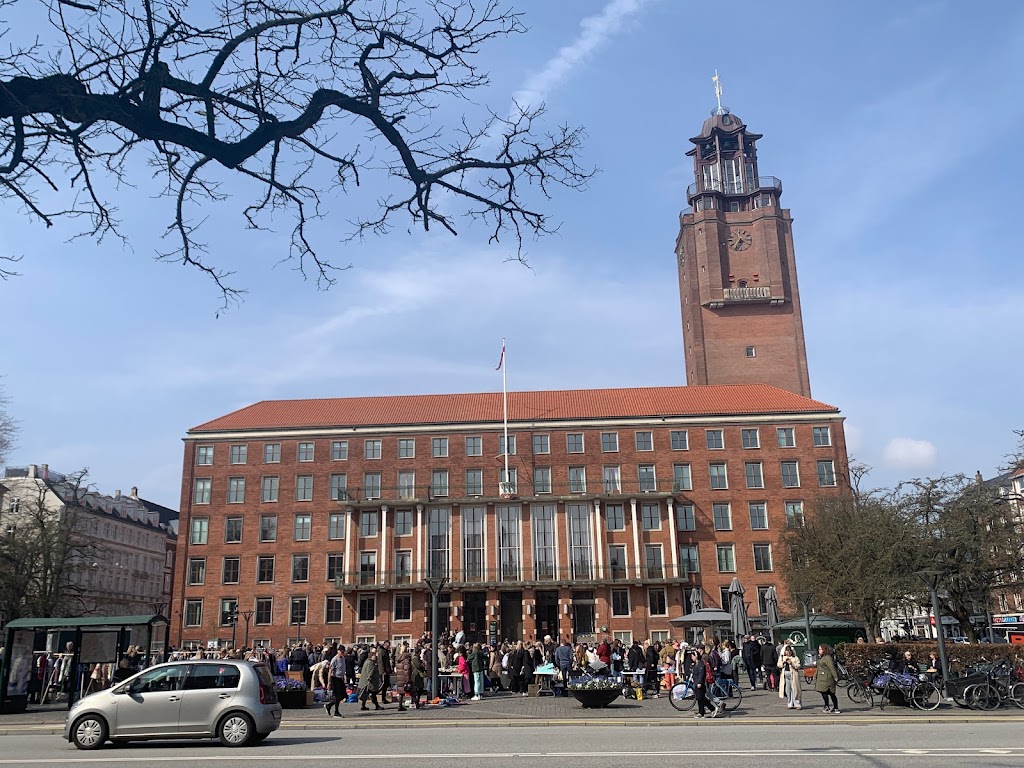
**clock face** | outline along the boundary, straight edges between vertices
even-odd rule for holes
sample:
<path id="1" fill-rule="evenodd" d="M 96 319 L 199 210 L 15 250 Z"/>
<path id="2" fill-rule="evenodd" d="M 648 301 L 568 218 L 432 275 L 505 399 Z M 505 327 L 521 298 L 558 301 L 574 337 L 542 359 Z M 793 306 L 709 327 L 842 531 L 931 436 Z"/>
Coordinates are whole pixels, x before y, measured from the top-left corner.
<path id="1" fill-rule="evenodd" d="M 730 232 L 729 244 L 732 249 L 737 251 L 741 251 L 747 248 L 751 245 L 752 239 L 751 235 L 745 229 L 737 229 Z"/>

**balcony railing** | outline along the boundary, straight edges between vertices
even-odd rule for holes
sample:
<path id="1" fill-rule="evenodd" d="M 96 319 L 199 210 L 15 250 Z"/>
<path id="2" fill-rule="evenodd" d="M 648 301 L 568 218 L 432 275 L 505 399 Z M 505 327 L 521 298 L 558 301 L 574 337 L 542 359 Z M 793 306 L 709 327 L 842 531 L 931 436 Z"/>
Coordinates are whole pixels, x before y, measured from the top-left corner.
<path id="1" fill-rule="evenodd" d="M 542 490 L 538 490 L 530 479 L 521 477 L 511 493 L 495 479 L 486 483 L 484 489 L 477 486 L 467 487 L 454 478 L 443 494 L 429 484 L 418 486 L 412 490 L 407 486 L 379 487 L 348 486 L 332 493 L 331 500 L 356 506 L 384 504 L 399 507 L 422 503 L 442 504 L 451 503 L 469 504 L 477 501 L 481 503 L 498 500 L 511 495 L 520 500 L 533 500 L 539 502 L 550 498 L 569 499 L 573 498 L 590 499 L 641 497 L 652 494 L 668 495 L 673 492 L 673 477 L 634 479 L 623 478 L 619 481 L 606 481 L 599 477 L 583 483 L 574 480 L 561 483 L 546 483 Z"/>
<path id="2" fill-rule="evenodd" d="M 638 583 L 643 582 L 694 583 L 699 574 L 688 572 L 685 563 L 654 565 L 643 564 L 638 568 L 631 563 L 628 567 L 618 564 L 578 562 L 567 566 L 555 567 L 549 563 L 523 564 L 506 563 L 498 568 L 434 569 L 415 570 L 363 571 L 341 575 L 337 578 L 328 580 L 336 589 L 399 588 L 425 588 L 425 577 L 446 576 L 454 587 L 529 585 L 576 586 L 582 583 Z"/>
<path id="3" fill-rule="evenodd" d="M 715 192 L 728 195 L 752 194 L 762 190 L 774 190 L 781 193 L 782 189 L 782 181 L 775 176 L 762 176 L 752 180 L 740 179 L 730 181 L 720 180 L 711 180 L 707 183 L 702 182 L 694 182 L 687 187 L 687 199 L 689 200 L 697 194 L 704 192 Z"/>

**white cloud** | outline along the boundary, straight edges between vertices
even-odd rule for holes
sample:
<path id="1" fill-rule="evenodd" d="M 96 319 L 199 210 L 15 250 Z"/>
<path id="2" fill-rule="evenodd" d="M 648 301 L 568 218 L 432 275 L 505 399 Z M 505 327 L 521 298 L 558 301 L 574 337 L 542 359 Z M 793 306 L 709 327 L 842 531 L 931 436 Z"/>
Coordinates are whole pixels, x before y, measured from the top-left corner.
<path id="1" fill-rule="evenodd" d="M 938 452 L 936 447 L 931 441 L 900 437 L 891 439 L 885 447 L 883 456 L 886 466 L 891 469 L 926 470 L 935 466 L 938 458 Z"/>
<path id="2" fill-rule="evenodd" d="M 615 34 L 629 18 L 641 10 L 647 0 L 611 0 L 599 14 L 587 17 L 580 21 L 581 32 L 573 42 L 559 49 L 555 56 L 548 60 L 541 70 L 530 76 L 514 97 L 514 101 L 522 108 L 538 105 L 545 100 L 549 93 L 567 80 L 569 76 Z"/>

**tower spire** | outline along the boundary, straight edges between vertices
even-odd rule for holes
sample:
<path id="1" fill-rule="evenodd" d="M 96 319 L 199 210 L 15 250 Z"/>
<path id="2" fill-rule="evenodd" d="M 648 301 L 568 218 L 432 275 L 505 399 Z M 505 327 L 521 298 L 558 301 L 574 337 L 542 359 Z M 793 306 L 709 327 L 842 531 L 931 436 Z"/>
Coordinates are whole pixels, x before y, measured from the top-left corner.
<path id="1" fill-rule="evenodd" d="M 717 103 L 717 109 L 715 114 L 723 114 L 726 110 L 723 109 L 721 99 L 723 92 L 721 80 L 717 68 L 712 79 Z"/>

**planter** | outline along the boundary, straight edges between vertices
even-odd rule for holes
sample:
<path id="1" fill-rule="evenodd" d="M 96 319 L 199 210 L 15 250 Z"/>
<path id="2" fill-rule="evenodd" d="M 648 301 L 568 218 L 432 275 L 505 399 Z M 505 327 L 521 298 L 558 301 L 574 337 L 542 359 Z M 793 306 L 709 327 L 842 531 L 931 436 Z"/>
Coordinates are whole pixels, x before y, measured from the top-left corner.
<path id="1" fill-rule="evenodd" d="M 621 695 L 621 689 L 615 689 L 570 689 L 571 694 L 580 702 L 583 708 L 605 708 Z"/>
<path id="2" fill-rule="evenodd" d="M 283 708 L 288 709 L 294 709 L 305 708 L 307 705 L 307 691 L 295 690 L 293 691 L 277 691 L 277 697 Z"/>

